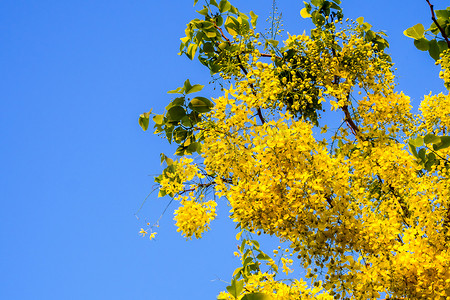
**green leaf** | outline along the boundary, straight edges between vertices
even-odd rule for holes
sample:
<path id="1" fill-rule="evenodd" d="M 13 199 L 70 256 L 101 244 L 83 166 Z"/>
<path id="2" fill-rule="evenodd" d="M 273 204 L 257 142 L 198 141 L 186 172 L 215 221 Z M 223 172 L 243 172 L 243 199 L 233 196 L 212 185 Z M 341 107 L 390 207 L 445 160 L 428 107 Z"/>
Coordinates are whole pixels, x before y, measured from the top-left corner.
<path id="1" fill-rule="evenodd" d="M 424 141 L 422 137 L 418 136 L 418 137 L 414 139 L 410 139 L 409 142 L 411 144 L 416 147 L 420 147 L 423 146 Z"/>
<path id="2" fill-rule="evenodd" d="M 439 58 L 440 52 L 439 47 L 437 43 L 436 39 L 432 39 L 434 40 L 429 41 L 429 54 L 433 59 L 438 60 Z"/>
<path id="3" fill-rule="evenodd" d="M 373 41 L 375 39 L 376 35 L 372 30 L 367 30 L 365 36 L 365 40 L 368 41 Z"/>
<path id="4" fill-rule="evenodd" d="M 164 115 L 155 115 L 153 118 L 154 123 L 158 125 L 160 125 L 164 124 L 163 119 L 164 121 Z"/>
<path id="5" fill-rule="evenodd" d="M 204 97 L 194 97 L 189 104 L 189 108 L 190 108 L 195 111 L 200 113 L 204 113 L 209 112 L 214 105 L 210 100 Z"/>
<path id="6" fill-rule="evenodd" d="M 364 21 L 364 17 L 360 17 L 356 19 L 357 23 L 360 25 L 362 25 Z"/>
<path id="7" fill-rule="evenodd" d="M 167 166 L 169 166 L 173 165 L 173 159 L 172 159 L 168 157 L 163 153 L 160 154 L 161 160 L 161 165 L 164 162 L 166 162 Z"/>
<path id="8" fill-rule="evenodd" d="M 325 19 L 323 15 L 318 12 L 320 11 L 314 11 L 312 14 L 312 20 L 315 25 L 319 27 L 320 27 L 325 24 Z"/>
<path id="9" fill-rule="evenodd" d="M 233 277 L 237 274 L 241 272 L 243 269 L 243 267 L 240 267 L 236 269 L 235 270 L 232 275 Z"/>
<path id="10" fill-rule="evenodd" d="M 227 291 L 236 299 L 238 299 L 238 297 L 241 293 L 243 289 L 244 282 L 243 280 L 237 281 L 234 278 L 231 283 L 231 285 L 226 287 Z"/>
<path id="11" fill-rule="evenodd" d="M 194 125 L 201 121 L 201 119 L 198 112 L 194 111 L 191 111 L 188 116 L 189 116 L 189 118 L 192 124 Z"/>
<path id="12" fill-rule="evenodd" d="M 428 51 L 429 49 L 429 44 L 428 40 L 424 38 L 422 38 L 414 40 L 414 44 L 416 47 L 418 49 L 422 51 Z"/>
<path id="13" fill-rule="evenodd" d="M 431 24 L 429 29 L 427 29 L 427 31 L 431 31 L 432 33 L 436 35 L 440 32 L 438 28 L 434 22 L 432 23 Z"/>
<path id="14" fill-rule="evenodd" d="M 436 159 L 436 157 L 434 153 L 430 153 L 426 156 L 425 169 L 430 172 L 431 171 L 431 167 L 437 162 Z"/>
<path id="15" fill-rule="evenodd" d="M 186 88 L 186 94 L 194 93 L 202 90 L 204 86 L 205 85 L 201 85 L 197 84 L 193 86 L 191 86 L 191 87 L 188 91 Z"/>
<path id="16" fill-rule="evenodd" d="M 189 59 L 193 60 L 194 57 L 198 46 L 196 45 L 198 44 L 190 44 L 188 47 L 187 52 L 186 50 L 186 55 L 187 55 Z"/>
<path id="17" fill-rule="evenodd" d="M 216 1 L 214 0 L 210 0 L 210 4 L 215 6 L 218 7 L 219 7 Z"/>
<path id="18" fill-rule="evenodd" d="M 168 126 L 166 125 L 164 129 L 166 133 L 166 137 L 169 143 L 173 142 L 172 141 L 172 137 L 173 129 L 174 127 L 172 125 Z"/>
<path id="19" fill-rule="evenodd" d="M 258 19 L 258 15 L 256 15 L 253 11 L 249 11 L 251 12 L 249 13 L 251 17 L 251 23 L 253 27 L 256 27 L 257 19 Z"/>
<path id="20" fill-rule="evenodd" d="M 177 127 L 174 131 L 173 133 L 173 137 L 174 141 L 178 144 L 180 144 L 186 140 L 188 132 L 184 129 L 182 127 Z"/>
<path id="21" fill-rule="evenodd" d="M 421 162 L 425 162 L 425 156 L 426 152 L 425 148 L 421 148 L 423 149 L 420 149 L 418 153 L 418 157 L 423 161 Z"/>
<path id="22" fill-rule="evenodd" d="M 197 142 L 191 142 L 189 145 L 187 150 L 191 153 L 198 152 L 196 153 L 201 153 L 201 143 Z"/>
<path id="23" fill-rule="evenodd" d="M 223 17 L 221 15 L 217 15 L 215 18 L 215 22 L 217 26 L 222 26 L 223 22 Z"/>
<path id="24" fill-rule="evenodd" d="M 448 49 L 448 45 L 447 45 L 446 41 L 441 41 L 443 40 L 437 42 L 439 50 L 440 54 L 441 53 L 446 50 Z"/>
<path id="25" fill-rule="evenodd" d="M 341 7 L 340 7 L 336 4 L 335 3 L 331 3 L 330 7 L 336 10 L 341 11 L 342 10 Z"/>
<path id="26" fill-rule="evenodd" d="M 229 11 L 233 14 L 236 15 L 238 14 L 238 11 L 236 7 L 232 6 L 231 7 Z"/>
<path id="27" fill-rule="evenodd" d="M 160 153 L 160 157 L 161 159 L 160 160 L 161 164 L 164 162 L 167 157 L 164 153 Z"/>
<path id="28" fill-rule="evenodd" d="M 184 89 L 186 93 L 192 88 L 192 84 L 191 86 L 190 82 L 188 78 L 184 83 Z"/>
<path id="29" fill-rule="evenodd" d="M 226 0 L 221 0 L 219 4 L 219 10 L 222 14 L 223 13 L 231 9 L 231 3 Z"/>
<path id="30" fill-rule="evenodd" d="M 194 0 L 194 6 L 197 4 L 198 0 Z"/>
<path id="31" fill-rule="evenodd" d="M 259 249 L 260 247 L 260 245 L 258 241 L 254 240 L 250 240 L 248 241 L 249 243 L 254 245 L 255 249 Z"/>
<path id="32" fill-rule="evenodd" d="M 269 255 L 266 254 L 261 252 L 261 254 L 260 252 L 257 256 L 257 259 L 262 260 L 269 260 L 271 259 Z"/>
<path id="33" fill-rule="evenodd" d="M 437 10 L 436 9 L 435 14 L 438 19 L 443 19 L 445 20 L 450 19 L 450 11 L 448 10 Z"/>
<path id="34" fill-rule="evenodd" d="M 235 36 L 238 34 L 238 29 L 239 23 L 236 18 L 235 18 L 232 16 L 228 16 L 225 22 L 225 28 L 230 35 Z"/>
<path id="35" fill-rule="evenodd" d="M 278 46 L 279 42 L 280 41 L 270 39 L 268 40 L 266 40 L 266 45 L 270 44 L 271 45 L 276 48 Z"/>
<path id="36" fill-rule="evenodd" d="M 177 89 L 168 91 L 167 93 L 170 94 L 183 94 L 184 92 L 184 88 L 182 87 L 178 87 Z"/>
<path id="37" fill-rule="evenodd" d="M 418 158 L 418 154 L 415 146 L 410 143 L 408 143 L 409 148 L 412 154 L 417 158 Z"/>
<path id="38" fill-rule="evenodd" d="M 245 267 L 249 264 L 253 262 L 253 257 L 249 256 L 251 257 L 247 257 L 244 261 L 242 265 Z"/>
<path id="39" fill-rule="evenodd" d="M 206 36 L 206 37 L 211 39 L 217 36 L 217 31 L 215 29 L 208 31 L 204 31 L 204 33 Z"/>
<path id="40" fill-rule="evenodd" d="M 171 108 L 175 106 L 183 106 L 184 104 L 185 98 L 183 97 L 178 97 L 174 99 L 165 107 L 166 111 L 167 111 Z"/>
<path id="41" fill-rule="evenodd" d="M 244 18 L 241 16 L 239 16 L 238 19 L 237 19 L 240 25 L 239 24 L 240 34 L 242 35 L 246 34 L 249 30 L 250 29 L 250 25 L 248 21 Z"/>
<path id="42" fill-rule="evenodd" d="M 193 125 L 188 115 L 184 115 L 186 116 L 182 117 L 181 122 L 182 125 L 186 127 L 192 127 Z"/>
<path id="43" fill-rule="evenodd" d="M 206 43 L 204 43 L 203 46 L 202 51 L 205 53 L 213 53 L 214 51 L 214 47 L 212 43 L 208 42 Z"/>
<path id="44" fill-rule="evenodd" d="M 442 136 L 441 138 L 440 136 L 441 142 L 437 144 L 434 144 L 433 146 L 434 150 L 436 151 L 447 148 L 450 146 L 450 136 Z"/>
<path id="45" fill-rule="evenodd" d="M 424 26 L 420 23 L 419 23 L 415 25 L 414 26 L 407 29 L 403 32 L 405 36 L 415 39 L 419 39 L 423 37 L 424 37 L 424 30 L 425 32 Z"/>
<path id="46" fill-rule="evenodd" d="M 149 112 L 144 113 L 139 116 L 139 124 L 145 132 L 148 128 L 149 124 L 149 117 L 151 113 L 151 109 Z"/>
<path id="47" fill-rule="evenodd" d="M 308 11 L 306 7 L 302 9 L 301 8 L 300 15 L 304 18 L 311 18 L 311 14 Z"/>
<path id="48" fill-rule="evenodd" d="M 182 156 L 185 155 L 186 151 L 186 149 L 187 147 L 182 146 L 181 144 L 176 150 L 176 152 L 174 154 L 178 156 Z"/>
<path id="49" fill-rule="evenodd" d="M 202 15 L 206 16 L 208 15 L 208 11 L 209 11 L 207 7 L 204 7 L 202 10 L 198 11 L 197 12 Z"/>
<path id="50" fill-rule="evenodd" d="M 246 294 L 242 299 L 243 300 L 271 300 L 274 298 L 270 295 L 258 292 L 254 292 L 250 294 Z"/>
<path id="51" fill-rule="evenodd" d="M 186 112 L 184 108 L 180 106 L 174 106 L 168 110 L 167 115 L 166 115 L 169 121 L 180 121 L 186 114 Z"/>
<path id="52" fill-rule="evenodd" d="M 440 143 L 441 141 L 440 137 L 433 134 L 428 134 L 426 135 L 425 135 L 424 139 L 424 143 L 427 144 L 431 143 L 434 144 Z"/>

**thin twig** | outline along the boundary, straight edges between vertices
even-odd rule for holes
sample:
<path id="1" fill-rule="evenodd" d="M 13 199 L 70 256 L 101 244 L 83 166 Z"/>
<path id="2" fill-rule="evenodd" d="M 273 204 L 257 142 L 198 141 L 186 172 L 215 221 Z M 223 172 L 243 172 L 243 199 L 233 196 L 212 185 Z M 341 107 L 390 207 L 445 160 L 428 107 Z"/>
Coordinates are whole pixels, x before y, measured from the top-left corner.
<path id="1" fill-rule="evenodd" d="M 448 46 L 449 49 L 450 47 L 450 41 L 448 37 L 443 29 L 437 21 L 436 16 L 435 18 L 434 7 L 429 1 L 430 0 L 426 0 L 430 8 L 432 17 L 431 18 L 438 28 L 440 32 L 445 40 Z"/>

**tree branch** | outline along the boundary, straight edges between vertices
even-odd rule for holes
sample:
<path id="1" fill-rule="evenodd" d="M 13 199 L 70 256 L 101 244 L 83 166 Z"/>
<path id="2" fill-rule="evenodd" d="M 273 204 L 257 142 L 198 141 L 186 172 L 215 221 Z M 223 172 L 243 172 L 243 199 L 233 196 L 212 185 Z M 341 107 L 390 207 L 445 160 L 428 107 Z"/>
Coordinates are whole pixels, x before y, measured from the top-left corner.
<path id="1" fill-rule="evenodd" d="M 447 44 L 449 49 L 450 49 L 450 41 L 448 37 L 443 29 L 437 21 L 436 17 L 435 16 L 434 9 L 434 5 L 433 5 L 428 1 L 430 0 L 426 0 L 430 8 L 432 17 L 431 18 L 434 23 L 435 23 L 439 30 L 441 34 L 445 40 Z"/>
<path id="2" fill-rule="evenodd" d="M 359 128 L 358 128 L 351 117 L 350 113 L 348 109 L 348 105 L 344 105 L 342 108 L 343 111 L 345 115 L 345 120 L 352 132 L 355 136 L 359 136 L 360 132 Z"/>

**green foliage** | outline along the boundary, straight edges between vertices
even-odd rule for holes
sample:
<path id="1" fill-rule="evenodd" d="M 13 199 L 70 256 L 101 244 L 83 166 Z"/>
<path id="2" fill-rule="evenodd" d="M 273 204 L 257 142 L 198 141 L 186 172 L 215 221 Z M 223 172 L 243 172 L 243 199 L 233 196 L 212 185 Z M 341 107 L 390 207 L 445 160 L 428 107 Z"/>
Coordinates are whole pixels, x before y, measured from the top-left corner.
<path id="1" fill-rule="evenodd" d="M 450 7 L 446 7 L 448 8 L 444 10 L 438 10 L 434 11 L 435 17 L 429 28 L 425 30 L 424 25 L 419 23 L 407 29 L 403 32 L 405 36 L 409 37 L 414 39 L 414 44 L 416 48 L 422 51 L 428 51 L 430 56 L 435 60 L 439 59 L 441 53 L 447 49 L 448 49 L 448 43 L 445 39 L 450 36 Z M 432 10 L 434 8 L 431 6 Z"/>
<path id="2" fill-rule="evenodd" d="M 450 136 L 437 136 L 433 134 L 428 134 L 423 137 L 419 136 L 413 139 L 409 139 L 409 148 L 411 152 L 416 158 L 419 164 L 422 165 L 423 169 L 431 173 L 433 165 L 438 165 L 442 162 L 448 168 L 450 168 L 447 160 L 439 157 L 436 152 L 437 151 L 450 147 Z M 424 148 L 416 149 L 424 146 Z"/>
<path id="3" fill-rule="evenodd" d="M 190 154 L 201 151 L 201 146 L 202 134 L 195 134 L 195 127 L 202 119 L 202 114 L 210 111 L 214 105 L 210 100 L 204 97 L 195 97 L 192 99 L 186 98 L 187 95 L 193 93 L 201 91 L 204 86 L 199 84 L 191 85 L 188 78 L 182 86 L 168 92 L 170 94 L 181 94 L 182 96 L 173 99 L 165 108 L 165 114 L 155 115 L 153 117 L 155 133 L 164 135 L 170 144 L 172 141 L 179 145 L 175 153 L 176 155 L 180 155 Z M 152 113 L 151 111 L 140 115 L 139 122 L 144 131 L 148 129 L 150 116 Z"/>

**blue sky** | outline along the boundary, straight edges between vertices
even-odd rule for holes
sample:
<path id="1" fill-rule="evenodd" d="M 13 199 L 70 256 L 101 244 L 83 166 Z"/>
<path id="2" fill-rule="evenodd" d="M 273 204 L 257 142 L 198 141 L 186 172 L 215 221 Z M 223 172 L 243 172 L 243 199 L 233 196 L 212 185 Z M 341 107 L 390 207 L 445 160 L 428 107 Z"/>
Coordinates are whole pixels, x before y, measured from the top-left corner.
<path id="1" fill-rule="evenodd" d="M 148 132 L 143 132 L 137 123 L 138 115 L 153 107 L 153 112 L 161 112 L 170 99 L 166 92 L 179 86 L 189 77 L 191 83 L 208 84 L 209 72 L 197 62 L 178 56 L 179 41 L 189 20 L 197 16 L 189 0 L 162 1 L 136 0 L 126 1 L 37 1 L 1 0 L 0 5 L 0 187 L 0 299 L 214 299 L 240 262 L 233 256 L 236 246 L 234 226 L 228 219 L 226 204 L 219 205 L 219 216 L 202 240 L 185 241 L 175 229 L 172 213 L 174 206 L 162 218 L 156 240 L 150 241 L 137 235 L 144 222 L 154 222 L 159 216 L 170 199 L 150 196 L 139 214 L 139 221 L 134 215 L 153 186 L 152 176 L 161 171 L 158 154 L 175 152 L 164 141 Z M 403 36 L 403 30 L 419 22 L 429 25 L 429 9 L 424 1 L 367 1 L 343 0 L 344 15 L 353 19 L 362 16 L 378 30 L 385 30 L 389 36 L 390 52 L 398 70 L 399 89 L 411 96 L 416 107 L 425 93 L 445 91 L 441 82 L 437 79 L 438 69 L 428 54 L 415 49 L 411 40 Z M 309 21 L 299 18 L 302 1 L 278 0 L 279 11 L 283 13 L 285 29 L 293 34 L 309 29 Z M 251 10 L 260 15 L 259 28 L 263 30 L 273 1 L 232 1 L 243 13 Z M 206 88 L 204 96 L 214 96 L 216 92 Z"/>

